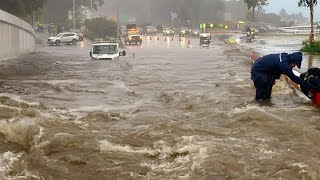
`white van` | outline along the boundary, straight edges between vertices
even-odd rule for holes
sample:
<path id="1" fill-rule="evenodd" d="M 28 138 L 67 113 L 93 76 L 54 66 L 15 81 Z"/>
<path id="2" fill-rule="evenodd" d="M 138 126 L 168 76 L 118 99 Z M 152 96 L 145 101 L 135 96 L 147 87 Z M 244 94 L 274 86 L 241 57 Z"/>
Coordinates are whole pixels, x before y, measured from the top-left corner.
<path id="1" fill-rule="evenodd" d="M 126 54 L 126 52 L 124 51 L 120 52 L 119 47 L 119 43 L 113 42 L 97 42 L 92 45 L 92 49 L 90 52 L 90 57 L 94 60 L 119 60 L 119 56 L 125 56 Z"/>

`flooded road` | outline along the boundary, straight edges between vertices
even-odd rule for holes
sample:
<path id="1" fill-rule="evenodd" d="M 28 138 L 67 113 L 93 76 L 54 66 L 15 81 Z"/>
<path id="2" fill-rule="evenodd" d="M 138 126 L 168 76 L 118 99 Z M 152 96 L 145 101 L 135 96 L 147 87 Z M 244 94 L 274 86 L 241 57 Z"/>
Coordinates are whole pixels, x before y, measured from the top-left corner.
<path id="1" fill-rule="evenodd" d="M 145 37 L 142 45 L 126 47 L 127 57 L 121 57 L 119 61 L 94 61 L 89 58 L 90 43 L 86 41 L 75 46 L 39 46 L 36 53 L 22 56 L 12 60 L 0 61 L 0 179 L 245 179 L 320 179 L 319 163 L 320 115 L 319 110 L 309 101 L 281 80 L 276 82 L 271 102 L 263 104 L 254 101 L 255 91 L 250 76 L 251 61 L 246 54 L 216 38 L 210 48 L 200 48 L 197 39 L 190 39 L 169 38 L 165 41 L 164 37 L 160 36 L 158 41 L 156 37 Z"/>

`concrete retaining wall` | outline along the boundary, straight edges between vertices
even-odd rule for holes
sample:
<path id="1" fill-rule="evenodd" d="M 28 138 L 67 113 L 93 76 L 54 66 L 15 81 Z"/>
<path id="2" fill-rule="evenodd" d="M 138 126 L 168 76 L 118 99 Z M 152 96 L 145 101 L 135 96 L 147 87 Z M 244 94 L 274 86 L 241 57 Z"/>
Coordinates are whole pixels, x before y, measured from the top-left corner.
<path id="1" fill-rule="evenodd" d="M 31 25 L 20 19 L 12 15 L 1 10 L 0 11 L 0 60 L 13 58 L 18 56 L 24 53 L 33 52 L 35 49 L 35 34 L 33 29 Z"/>

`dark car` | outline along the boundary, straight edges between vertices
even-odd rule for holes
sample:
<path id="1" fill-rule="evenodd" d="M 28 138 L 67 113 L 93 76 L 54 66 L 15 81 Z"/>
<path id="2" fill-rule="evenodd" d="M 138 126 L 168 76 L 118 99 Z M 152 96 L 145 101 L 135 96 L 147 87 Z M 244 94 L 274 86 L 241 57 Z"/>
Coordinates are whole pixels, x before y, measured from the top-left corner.
<path id="1" fill-rule="evenodd" d="M 81 29 L 70 29 L 70 32 L 76 33 L 79 38 L 79 41 L 83 41 L 83 33 L 79 30 Z"/>
<path id="2" fill-rule="evenodd" d="M 142 44 L 142 35 L 138 34 L 130 34 L 125 40 L 125 44 L 134 44 L 132 43 L 137 44 Z"/>
<path id="3" fill-rule="evenodd" d="M 199 35 L 200 39 L 199 37 L 200 42 L 200 46 L 205 47 L 209 47 L 210 44 L 212 40 L 211 41 L 211 37 L 210 33 L 202 33 Z"/>
<path id="4" fill-rule="evenodd" d="M 192 29 L 191 32 L 191 36 L 194 37 L 199 37 L 200 34 L 200 30 L 198 29 Z"/>
<path id="5" fill-rule="evenodd" d="M 190 29 L 185 27 L 181 27 L 179 34 L 180 37 L 190 37 L 191 33 L 191 30 Z"/>
<path id="6" fill-rule="evenodd" d="M 259 27 L 256 29 L 258 33 L 267 33 L 267 28 L 263 27 Z"/>

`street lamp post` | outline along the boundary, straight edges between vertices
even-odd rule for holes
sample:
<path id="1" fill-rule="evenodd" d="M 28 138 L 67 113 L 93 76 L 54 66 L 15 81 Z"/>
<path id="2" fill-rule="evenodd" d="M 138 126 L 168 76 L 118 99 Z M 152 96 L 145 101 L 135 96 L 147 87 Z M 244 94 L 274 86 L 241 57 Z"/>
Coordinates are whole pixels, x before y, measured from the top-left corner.
<path id="1" fill-rule="evenodd" d="M 147 7 L 147 20 L 149 26 L 150 24 L 150 0 L 147 0 L 147 5 L 146 3 Z"/>
<path id="2" fill-rule="evenodd" d="M 247 20 L 246 19 L 246 12 L 245 3 L 246 5 L 245 0 L 243 0 L 242 6 L 243 4 L 242 8 L 243 7 L 242 11 L 243 13 L 243 21 Z"/>
<path id="3" fill-rule="evenodd" d="M 75 0 L 73 0 L 73 29 L 75 29 L 76 23 L 75 8 L 76 10 L 75 5 Z"/>

